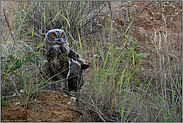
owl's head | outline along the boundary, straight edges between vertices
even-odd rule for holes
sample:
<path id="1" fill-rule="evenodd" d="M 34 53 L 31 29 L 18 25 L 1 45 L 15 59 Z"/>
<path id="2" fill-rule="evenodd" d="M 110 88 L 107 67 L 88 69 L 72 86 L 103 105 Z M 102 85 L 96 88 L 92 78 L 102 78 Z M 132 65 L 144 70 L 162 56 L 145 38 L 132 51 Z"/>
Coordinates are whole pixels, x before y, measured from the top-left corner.
<path id="1" fill-rule="evenodd" d="M 67 42 L 67 38 L 66 34 L 63 30 L 59 29 L 51 29 L 53 30 L 49 30 L 46 35 L 45 39 L 45 43 L 48 44 L 56 45 L 60 45 Z"/>

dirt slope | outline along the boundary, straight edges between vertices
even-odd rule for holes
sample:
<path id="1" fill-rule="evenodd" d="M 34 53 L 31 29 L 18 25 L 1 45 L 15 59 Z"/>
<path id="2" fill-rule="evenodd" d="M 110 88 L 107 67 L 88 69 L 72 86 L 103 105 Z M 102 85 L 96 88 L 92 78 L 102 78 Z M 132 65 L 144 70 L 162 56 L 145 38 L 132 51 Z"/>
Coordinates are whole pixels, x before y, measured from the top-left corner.
<path id="1" fill-rule="evenodd" d="M 67 94 L 63 92 L 45 91 L 43 91 L 36 94 L 26 102 L 25 102 L 21 99 L 16 97 L 10 98 L 12 99 L 7 102 L 10 102 L 10 106 L 2 106 L 1 111 L 1 121 L 4 122 L 76 122 L 78 121 L 80 117 L 79 113 L 75 110 L 73 109 L 77 108 L 76 100 L 75 99 L 77 98 L 72 97 Z"/>

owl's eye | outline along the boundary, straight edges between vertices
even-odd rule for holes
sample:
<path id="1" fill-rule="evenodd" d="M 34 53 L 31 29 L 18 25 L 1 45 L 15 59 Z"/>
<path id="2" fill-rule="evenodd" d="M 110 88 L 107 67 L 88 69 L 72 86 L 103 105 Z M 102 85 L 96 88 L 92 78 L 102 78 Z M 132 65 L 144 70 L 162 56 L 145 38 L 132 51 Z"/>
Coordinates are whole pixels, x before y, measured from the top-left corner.
<path id="1" fill-rule="evenodd" d="M 61 34 L 61 38 L 65 37 L 63 36 L 65 35 Z"/>
<path id="2" fill-rule="evenodd" d="M 57 37 L 54 33 L 54 35 L 52 35 L 52 38 L 56 38 Z"/>

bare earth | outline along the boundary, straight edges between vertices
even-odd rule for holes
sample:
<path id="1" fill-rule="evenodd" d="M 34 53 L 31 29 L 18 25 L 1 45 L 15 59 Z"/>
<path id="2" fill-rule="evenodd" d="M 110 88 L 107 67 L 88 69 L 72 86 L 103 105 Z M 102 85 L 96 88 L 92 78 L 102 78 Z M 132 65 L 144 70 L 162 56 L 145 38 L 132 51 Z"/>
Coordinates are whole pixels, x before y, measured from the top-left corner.
<path id="1" fill-rule="evenodd" d="M 58 92 L 44 91 L 46 92 L 41 92 L 37 94 L 28 101 L 26 106 L 26 102 L 24 106 L 24 102 L 22 99 L 18 98 L 12 98 L 11 101 L 7 101 L 10 103 L 10 106 L 3 106 L 1 110 L 2 112 L 1 117 L 2 117 L 1 121 L 4 122 L 78 122 L 79 118 L 79 114 L 76 109 L 75 111 L 74 109 L 77 108 L 76 102 L 75 98 L 70 96 L 63 92 Z"/>

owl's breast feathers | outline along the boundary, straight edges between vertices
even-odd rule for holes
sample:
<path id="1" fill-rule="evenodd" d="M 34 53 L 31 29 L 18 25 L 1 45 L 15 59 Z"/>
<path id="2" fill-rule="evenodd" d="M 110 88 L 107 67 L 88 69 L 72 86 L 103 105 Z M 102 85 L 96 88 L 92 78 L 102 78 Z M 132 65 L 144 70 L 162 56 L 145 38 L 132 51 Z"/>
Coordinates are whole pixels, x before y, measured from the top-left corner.
<path id="1" fill-rule="evenodd" d="M 79 55 L 70 49 L 67 45 L 67 44 L 63 45 L 53 45 L 49 47 L 47 47 L 47 51 L 46 56 L 48 61 L 50 65 L 51 70 L 56 74 L 60 72 L 65 76 L 67 76 L 69 65 L 69 59 L 71 58 L 75 60 L 79 60 L 77 61 L 85 63 L 83 62 L 85 61 L 80 60 L 80 59 Z M 63 70 L 63 73 L 62 72 Z"/>
<path id="2" fill-rule="evenodd" d="M 65 48 L 68 48 L 63 46 L 65 45 L 54 45 L 50 47 L 47 50 L 46 56 L 49 63 L 52 71 L 56 74 L 60 72 L 66 76 L 68 72 L 69 62 L 69 56 L 68 58 L 69 50 Z"/>

